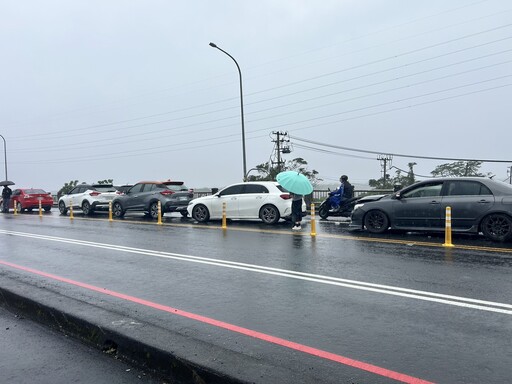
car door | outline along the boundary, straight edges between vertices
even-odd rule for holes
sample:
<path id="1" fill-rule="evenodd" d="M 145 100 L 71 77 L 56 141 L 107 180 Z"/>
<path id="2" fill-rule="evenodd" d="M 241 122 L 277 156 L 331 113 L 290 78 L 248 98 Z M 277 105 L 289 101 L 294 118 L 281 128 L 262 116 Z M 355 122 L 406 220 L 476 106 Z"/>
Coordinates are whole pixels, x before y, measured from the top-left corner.
<path id="1" fill-rule="evenodd" d="M 432 182 L 422 183 L 407 190 L 400 194 L 400 197 L 393 202 L 393 211 L 391 216 L 392 225 L 398 228 L 438 229 L 443 226 L 442 217 L 442 210 L 441 203 L 442 199 L 441 194 L 443 182 Z"/>
<path id="2" fill-rule="evenodd" d="M 74 207 L 78 207 L 80 203 L 79 198 L 80 200 L 80 191 L 85 191 L 85 187 L 81 186 L 76 186 L 66 195 L 61 198 L 64 202 L 66 207 L 70 207 L 71 205 Z"/>
<path id="3" fill-rule="evenodd" d="M 218 198 L 212 200 L 211 213 L 211 217 L 222 217 L 223 203 L 226 203 L 226 218 L 238 218 L 238 205 L 240 196 L 243 191 L 243 184 L 237 184 L 226 188 L 218 193 Z"/>
<path id="4" fill-rule="evenodd" d="M 268 189 L 264 186 L 260 184 L 252 183 L 245 184 L 241 194 L 239 195 L 238 200 L 238 216 L 241 218 L 258 218 L 260 209 L 265 203 L 269 195 Z"/>
<path id="5" fill-rule="evenodd" d="M 444 221 L 446 207 L 451 206 L 451 225 L 453 229 L 466 230 L 479 223 L 481 217 L 493 207 L 495 200 L 493 195 L 489 188 L 480 182 L 471 180 L 454 180 L 452 181 L 446 181 L 443 191 L 442 203 L 443 219 Z"/>
<path id="6" fill-rule="evenodd" d="M 129 189 L 124 197 L 124 209 L 139 210 L 143 210 L 143 191 L 145 187 L 145 183 L 137 183 L 133 187 Z"/>

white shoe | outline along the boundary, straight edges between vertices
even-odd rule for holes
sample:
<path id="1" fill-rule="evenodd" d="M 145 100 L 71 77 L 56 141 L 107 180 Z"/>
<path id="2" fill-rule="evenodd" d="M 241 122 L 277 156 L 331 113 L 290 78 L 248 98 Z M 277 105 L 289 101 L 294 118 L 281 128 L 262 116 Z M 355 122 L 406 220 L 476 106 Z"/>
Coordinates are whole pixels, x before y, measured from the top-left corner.
<path id="1" fill-rule="evenodd" d="M 302 229 L 300 225 L 296 225 L 292 227 L 292 230 L 297 231 L 301 230 Z"/>

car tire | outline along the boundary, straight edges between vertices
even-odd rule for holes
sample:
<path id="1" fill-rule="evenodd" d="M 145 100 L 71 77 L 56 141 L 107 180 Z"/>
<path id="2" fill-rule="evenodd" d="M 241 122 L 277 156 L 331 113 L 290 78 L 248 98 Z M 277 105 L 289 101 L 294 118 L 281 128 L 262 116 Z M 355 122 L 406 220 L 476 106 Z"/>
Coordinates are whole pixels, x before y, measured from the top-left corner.
<path id="1" fill-rule="evenodd" d="M 88 214 L 89 216 L 92 212 L 92 210 L 90 204 L 87 200 L 83 200 L 81 208 L 82 208 L 82 213 L 87 216 Z"/>
<path id="2" fill-rule="evenodd" d="M 260 215 L 259 215 L 261 219 L 264 223 L 269 225 L 274 224 L 278 222 L 280 218 L 280 214 L 278 209 L 275 206 L 271 205 L 264 205 L 260 210 Z"/>
<path id="3" fill-rule="evenodd" d="M 487 216 L 482 220 L 481 225 L 481 230 L 484 235 L 489 239 L 493 241 L 503 242 L 508 240 L 512 238 L 512 219 L 508 216 L 504 214 L 499 214 L 491 214 Z"/>
<path id="4" fill-rule="evenodd" d="M 389 220 L 387 216 L 383 211 L 377 210 L 371 210 L 364 216 L 364 224 L 368 232 L 376 234 L 381 234 L 387 231 L 389 227 Z"/>
<path id="5" fill-rule="evenodd" d="M 326 203 L 320 207 L 318 212 L 319 216 L 323 219 L 327 219 L 329 215 L 329 208 Z"/>
<path id="6" fill-rule="evenodd" d="M 184 217 L 188 217 L 188 211 L 184 210 L 179 212 L 182 213 L 180 214 Z"/>
<path id="7" fill-rule="evenodd" d="M 205 205 L 201 204 L 195 205 L 192 211 L 192 218 L 197 221 L 200 222 L 206 222 L 210 219 L 210 214 L 208 209 Z"/>
<path id="8" fill-rule="evenodd" d="M 149 210 L 149 214 L 153 220 L 158 218 L 158 202 L 154 202 L 150 204 Z"/>
<path id="9" fill-rule="evenodd" d="M 115 217 L 120 218 L 124 217 L 125 211 L 122 206 L 119 202 L 116 202 L 113 204 L 112 211 Z"/>
<path id="10" fill-rule="evenodd" d="M 16 204 L 16 206 L 17 212 L 22 213 L 24 209 L 23 208 L 21 202 L 17 201 Z"/>
<path id="11" fill-rule="evenodd" d="M 60 213 L 63 215 L 65 215 L 66 214 L 68 209 L 65 204 L 64 201 L 60 201 L 58 205 Z"/>

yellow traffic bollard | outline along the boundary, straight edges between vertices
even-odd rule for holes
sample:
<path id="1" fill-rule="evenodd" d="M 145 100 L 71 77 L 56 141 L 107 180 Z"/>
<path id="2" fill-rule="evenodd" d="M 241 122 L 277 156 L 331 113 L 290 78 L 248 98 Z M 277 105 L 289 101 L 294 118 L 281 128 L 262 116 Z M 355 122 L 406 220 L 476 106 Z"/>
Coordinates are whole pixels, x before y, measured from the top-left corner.
<path id="1" fill-rule="evenodd" d="M 226 214 L 226 202 L 223 202 L 222 211 L 222 229 L 227 229 Z"/>
<path id="2" fill-rule="evenodd" d="M 14 215 L 17 215 L 17 201 L 15 200 L 13 201 Z"/>
<path id="3" fill-rule="evenodd" d="M 42 209 L 41 200 L 39 200 L 38 209 L 39 207 L 39 217 L 40 217 L 44 216 L 42 214 Z"/>
<path id="4" fill-rule="evenodd" d="M 446 209 L 445 230 L 445 242 L 442 246 L 449 247 L 453 247 L 452 240 L 452 236 L 451 215 L 451 207 L 447 206 Z"/>
<path id="5" fill-rule="evenodd" d="M 316 236 L 316 229 L 315 210 L 315 206 L 313 202 L 311 205 L 311 230 L 310 235 L 314 237 Z"/>
<path id="6" fill-rule="evenodd" d="M 109 201 L 109 221 L 111 222 L 113 221 L 112 210 L 112 203 L 113 202 Z"/>
<path id="7" fill-rule="evenodd" d="M 74 219 L 73 210 L 73 203 L 71 199 L 70 202 L 70 220 L 73 220 Z"/>
<path id="8" fill-rule="evenodd" d="M 161 207 L 161 203 L 162 202 L 158 201 L 158 219 L 157 224 L 162 225 L 162 220 Z"/>

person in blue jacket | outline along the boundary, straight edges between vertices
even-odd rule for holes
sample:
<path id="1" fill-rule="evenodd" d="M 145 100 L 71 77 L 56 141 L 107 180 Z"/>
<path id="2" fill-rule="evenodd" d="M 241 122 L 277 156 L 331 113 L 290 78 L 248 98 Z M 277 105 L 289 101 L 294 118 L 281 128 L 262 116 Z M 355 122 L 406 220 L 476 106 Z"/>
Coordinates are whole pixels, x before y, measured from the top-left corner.
<path id="1" fill-rule="evenodd" d="M 348 176 L 343 175 L 339 178 L 341 183 L 338 189 L 330 193 L 330 200 L 331 210 L 335 211 L 339 208 L 343 201 L 349 199 L 353 197 L 354 190 L 352 185 L 348 180 Z"/>

